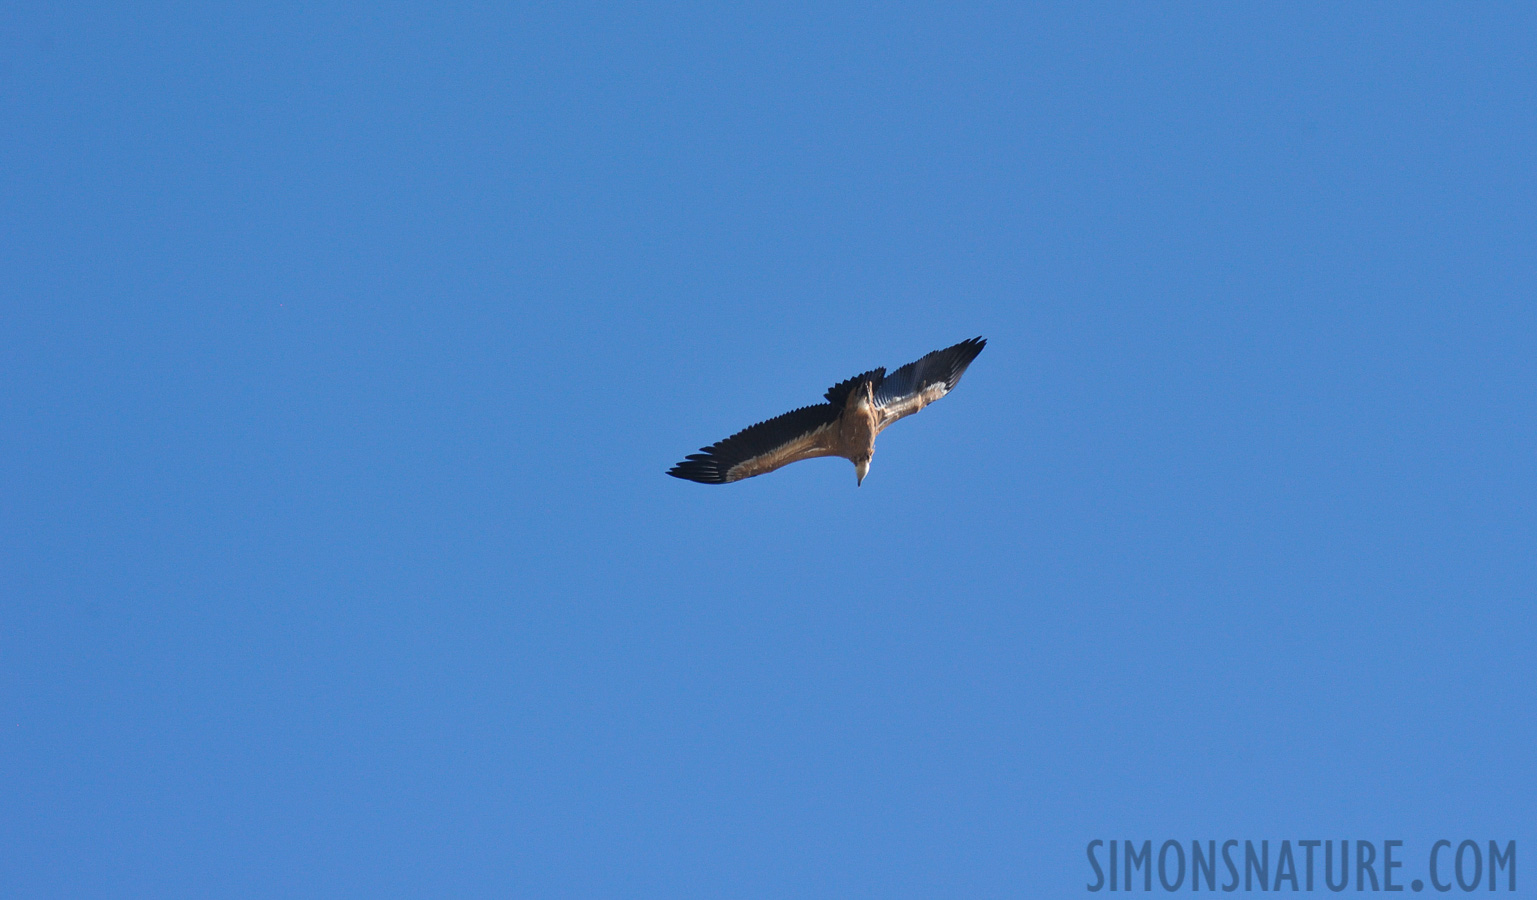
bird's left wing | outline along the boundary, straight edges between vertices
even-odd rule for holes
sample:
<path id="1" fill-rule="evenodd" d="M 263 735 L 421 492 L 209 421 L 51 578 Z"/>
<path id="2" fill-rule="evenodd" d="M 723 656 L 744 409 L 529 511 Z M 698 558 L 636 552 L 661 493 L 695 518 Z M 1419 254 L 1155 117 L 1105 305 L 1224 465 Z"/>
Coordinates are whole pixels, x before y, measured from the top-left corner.
<path id="1" fill-rule="evenodd" d="M 727 483 L 762 474 L 799 460 L 832 455 L 832 428 L 842 410 L 827 403 L 799 409 L 749 427 L 686 458 L 666 473 L 675 477 L 702 483 Z"/>
<path id="2" fill-rule="evenodd" d="M 985 338 L 977 337 L 928 354 L 916 361 L 903 366 L 884 378 L 875 391 L 874 398 L 878 413 L 877 432 L 899 419 L 917 412 L 927 405 L 944 396 L 955 387 L 962 375 L 986 344 Z"/>

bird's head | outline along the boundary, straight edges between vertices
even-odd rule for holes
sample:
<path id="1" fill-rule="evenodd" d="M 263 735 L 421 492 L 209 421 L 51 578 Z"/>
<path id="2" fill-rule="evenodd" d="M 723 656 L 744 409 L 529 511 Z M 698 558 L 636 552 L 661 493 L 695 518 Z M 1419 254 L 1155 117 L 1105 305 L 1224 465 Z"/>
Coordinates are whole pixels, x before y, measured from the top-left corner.
<path id="1" fill-rule="evenodd" d="M 860 486 L 870 467 L 870 458 L 866 457 L 859 460 L 855 460 L 857 482 L 856 486 Z"/>

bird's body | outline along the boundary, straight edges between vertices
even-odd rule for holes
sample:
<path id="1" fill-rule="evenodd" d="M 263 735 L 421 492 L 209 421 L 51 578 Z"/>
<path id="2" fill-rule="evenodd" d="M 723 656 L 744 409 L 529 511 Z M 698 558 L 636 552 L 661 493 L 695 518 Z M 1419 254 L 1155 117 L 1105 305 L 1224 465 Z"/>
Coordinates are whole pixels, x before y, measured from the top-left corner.
<path id="1" fill-rule="evenodd" d="M 948 393 L 987 342 L 980 337 L 929 354 L 887 376 L 884 368 L 872 370 L 833 386 L 824 394 L 827 402 L 796 410 L 753 426 L 687 457 L 667 473 L 673 476 L 703 483 L 726 483 L 768 472 L 799 460 L 836 455 L 853 461 L 860 484 L 868 471 L 876 436 L 894 421 L 914 413 Z"/>

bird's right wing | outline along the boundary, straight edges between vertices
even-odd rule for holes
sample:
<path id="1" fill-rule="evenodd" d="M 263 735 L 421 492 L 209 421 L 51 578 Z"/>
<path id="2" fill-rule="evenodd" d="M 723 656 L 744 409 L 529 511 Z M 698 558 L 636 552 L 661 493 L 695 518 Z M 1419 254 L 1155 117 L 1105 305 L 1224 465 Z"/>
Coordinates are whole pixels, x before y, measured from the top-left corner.
<path id="1" fill-rule="evenodd" d="M 833 427 L 842 410 L 827 402 L 799 409 L 749 427 L 686 458 L 666 473 L 675 477 L 702 483 L 728 483 L 768 472 L 793 462 L 832 454 Z"/>
<path id="2" fill-rule="evenodd" d="M 950 347 L 930 353 L 918 360 L 903 366 L 884 378 L 875 391 L 874 398 L 879 414 L 877 432 L 899 419 L 917 412 L 927 405 L 944 396 L 955 387 L 962 375 L 986 344 L 986 340 L 979 337 L 964 341 Z"/>

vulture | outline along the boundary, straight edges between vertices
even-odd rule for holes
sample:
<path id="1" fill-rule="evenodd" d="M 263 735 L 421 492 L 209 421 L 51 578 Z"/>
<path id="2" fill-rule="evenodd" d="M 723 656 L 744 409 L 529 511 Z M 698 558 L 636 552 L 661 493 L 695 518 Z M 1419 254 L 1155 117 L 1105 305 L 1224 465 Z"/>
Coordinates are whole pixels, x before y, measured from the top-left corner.
<path id="1" fill-rule="evenodd" d="M 757 424 L 688 456 L 666 473 L 678 478 L 706 484 L 728 483 L 760 475 L 801 460 L 829 456 L 843 457 L 854 463 L 858 487 L 868 473 L 876 436 L 894 421 L 917 412 L 954 389 L 962 375 L 987 343 L 979 336 L 928 354 L 888 374 L 880 367 L 837 383 L 826 391 L 824 403 L 804 407 Z"/>

